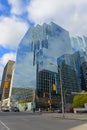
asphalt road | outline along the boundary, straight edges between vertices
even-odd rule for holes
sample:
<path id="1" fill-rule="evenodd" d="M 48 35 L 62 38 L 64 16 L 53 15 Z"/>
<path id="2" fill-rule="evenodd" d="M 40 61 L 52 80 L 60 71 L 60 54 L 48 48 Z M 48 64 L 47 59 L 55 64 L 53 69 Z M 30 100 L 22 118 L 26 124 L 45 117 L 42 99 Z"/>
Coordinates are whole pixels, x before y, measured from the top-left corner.
<path id="1" fill-rule="evenodd" d="M 0 130 L 87 130 L 87 125 L 86 123 L 87 121 L 75 120 L 62 119 L 53 117 L 50 116 L 50 117 L 45 114 L 43 117 L 43 114 L 37 113 L 20 112 L 0 112 Z"/>

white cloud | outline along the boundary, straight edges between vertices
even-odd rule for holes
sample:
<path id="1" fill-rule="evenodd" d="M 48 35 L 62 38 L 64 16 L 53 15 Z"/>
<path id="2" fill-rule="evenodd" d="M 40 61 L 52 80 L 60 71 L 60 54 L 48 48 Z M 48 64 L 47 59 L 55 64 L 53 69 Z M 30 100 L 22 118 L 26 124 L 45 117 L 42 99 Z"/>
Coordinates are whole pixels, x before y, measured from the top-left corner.
<path id="1" fill-rule="evenodd" d="M 22 14 L 25 10 L 24 11 L 22 0 L 8 0 L 8 1 L 12 8 L 11 9 L 11 13 L 15 14 L 19 15 L 17 14 Z"/>
<path id="2" fill-rule="evenodd" d="M 37 24 L 43 24 L 44 22 L 49 23 L 52 21 L 63 27 L 69 31 L 71 35 L 76 35 L 74 34 L 81 35 L 87 35 L 87 30 L 86 32 L 87 25 L 86 27 L 87 19 L 86 15 L 87 13 L 87 0 L 60 0 L 62 1 L 56 0 L 31 0 L 29 3 L 29 0 L 25 0 L 25 2 L 22 0 L 8 0 L 8 1 L 11 5 L 12 6 L 11 11 L 12 14 L 15 14 L 19 15 L 23 14 L 23 13 L 28 11 L 28 15 L 29 19 Z"/>
<path id="3" fill-rule="evenodd" d="M 14 17 L 10 18 L 6 17 L 1 17 L 0 20 L 0 45 L 4 46 L 2 47 L 12 48 L 16 49 L 20 41 L 23 37 L 28 28 L 27 24 L 22 21 L 21 21 Z"/>
<path id="4" fill-rule="evenodd" d="M 13 60 L 14 62 L 16 58 L 16 54 L 14 53 L 7 53 L 3 55 L 0 59 L 0 81 L 2 79 L 3 69 L 4 71 L 4 66 L 7 64 L 8 60 Z"/>
<path id="5" fill-rule="evenodd" d="M 3 55 L 0 59 L 0 63 L 3 67 L 4 66 L 7 64 L 8 60 L 14 60 L 14 62 L 16 58 L 16 54 L 14 53 L 7 53 Z"/>
<path id="6" fill-rule="evenodd" d="M 11 13 L 13 14 L 20 15 L 26 12 L 27 11 L 26 8 L 30 0 L 8 0 L 8 2 L 11 6 Z"/>
<path id="7" fill-rule="evenodd" d="M 86 30 L 87 26 L 86 22 L 87 24 L 87 16 L 86 18 L 87 10 L 87 0 L 65 0 L 67 1 L 63 0 L 59 1 L 60 0 L 31 0 L 31 1 L 27 9 L 29 13 L 29 19 L 33 21 L 37 24 L 41 24 L 45 22 L 49 23 L 49 22 L 53 21 L 57 23 L 59 25 L 63 27 L 69 31 L 71 35 L 72 33 L 73 35 L 77 34 L 79 34 L 83 35 L 81 34 L 87 35 L 87 31 Z"/>

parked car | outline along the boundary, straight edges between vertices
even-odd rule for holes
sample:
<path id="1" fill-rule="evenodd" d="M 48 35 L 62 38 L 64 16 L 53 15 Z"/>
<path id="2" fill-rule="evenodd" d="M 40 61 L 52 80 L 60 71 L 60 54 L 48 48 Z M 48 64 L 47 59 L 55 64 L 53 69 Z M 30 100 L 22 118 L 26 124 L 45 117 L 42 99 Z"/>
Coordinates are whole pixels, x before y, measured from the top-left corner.
<path id="1" fill-rule="evenodd" d="M 11 109 L 11 111 L 18 112 L 19 112 L 19 108 L 16 106 L 12 106 Z"/>
<path id="2" fill-rule="evenodd" d="M 1 109 L 1 111 L 5 112 L 9 112 L 10 111 L 10 107 L 8 106 L 3 106 Z"/>
<path id="3" fill-rule="evenodd" d="M 73 113 L 73 108 L 70 108 L 66 109 L 66 112 L 69 113 Z"/>

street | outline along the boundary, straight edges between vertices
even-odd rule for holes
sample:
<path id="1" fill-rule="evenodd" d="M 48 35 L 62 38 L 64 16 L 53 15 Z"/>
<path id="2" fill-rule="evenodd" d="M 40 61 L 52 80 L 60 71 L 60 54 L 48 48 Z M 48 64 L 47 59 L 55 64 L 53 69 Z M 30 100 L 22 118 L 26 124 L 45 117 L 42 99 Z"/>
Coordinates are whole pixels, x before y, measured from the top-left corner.
<path id="1" fill-rule="evenodd" d="M 0 130 L 87 130 L 87 125 L 86 123 L 87 121 L 75 120 L 64 119 L 51 116 L 50 117 L 46 114 L 43 115 L 42 113 L 22 112 L 0 112 Z"/>

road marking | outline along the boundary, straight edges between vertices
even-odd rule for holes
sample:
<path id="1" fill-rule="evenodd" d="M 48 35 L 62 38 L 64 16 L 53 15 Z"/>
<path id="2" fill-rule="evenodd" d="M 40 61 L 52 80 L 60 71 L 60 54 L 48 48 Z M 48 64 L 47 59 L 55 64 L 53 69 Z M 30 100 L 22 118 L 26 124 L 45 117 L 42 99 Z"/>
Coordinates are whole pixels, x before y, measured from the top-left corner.
<path id="1" fill-rule="evenodd" d="M 10 130 L 1 120 L 0 123 L 8 130 Z"/>
<path id="2" fill-rule="evenodd" d="M 87 123 L 85 124 L 74 127 L 70 129 L 67 130 L 87 130 Z"/>

